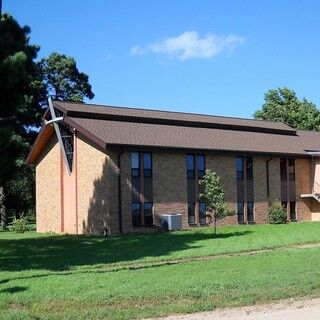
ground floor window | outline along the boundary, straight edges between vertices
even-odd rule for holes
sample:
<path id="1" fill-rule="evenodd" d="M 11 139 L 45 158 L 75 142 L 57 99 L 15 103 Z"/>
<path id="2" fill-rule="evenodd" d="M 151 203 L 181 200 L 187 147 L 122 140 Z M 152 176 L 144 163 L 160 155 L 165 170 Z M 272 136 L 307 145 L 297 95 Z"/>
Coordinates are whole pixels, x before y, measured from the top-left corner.
<path id="1" fill-rule="evenodd" d="M 199 223 L 202 224 L 206 224 L 206 204 L 203 202 L 199 202 Z"/>
<path id="2" fill-rule="evenodd" d="M 196 223 L 195 218 L 195 203 L 193 202 L 189 202 L 188 205 L 188 223 L 190 224 L 194 224 Z"/>
<path id="3" fill-rule="evenodd" d="M 140 207 L 140 203 L 134 202 L 133 201 L 131 210 L 132 212 L 132 225 L 133 227 L 137 227 L 141 225 L 141 218 Z"/>
<path id="4" fill-rule="evenodd" d="M 287 201 L 283 201 L 282 200 L 281 205 L 283 209 L 283 210 L 287 211 Z"/>
<path id="5" fill-rule="evenodd" d="M 153 204 L 149 202 L 145 203 L 144 204 L 144 213 L 145 225 L 152 225 L 153 223 L 153 217 L 152 210 Z"/>
<path id="6" fill-rule="evenodd" d="M 244 203 L 242 202 L 238 202 L 237 205 L 237 212 L 238 222 L 242 223 L 243 221 L 244 223 Z"/>
<path id="7" fill-rule="evenodd" d="M 294 201 L 290 202 L 290 209 L 289 207 L 290 213 L 290 220 L 297 220 L 296 211 L 296 202 L 292 202 Z"/>
<path id="8" fill-rule="evenodd" d="M 254 222 L 254 202 L 248 202 L 247 205 L 247 218 L 248 222 Z"/>

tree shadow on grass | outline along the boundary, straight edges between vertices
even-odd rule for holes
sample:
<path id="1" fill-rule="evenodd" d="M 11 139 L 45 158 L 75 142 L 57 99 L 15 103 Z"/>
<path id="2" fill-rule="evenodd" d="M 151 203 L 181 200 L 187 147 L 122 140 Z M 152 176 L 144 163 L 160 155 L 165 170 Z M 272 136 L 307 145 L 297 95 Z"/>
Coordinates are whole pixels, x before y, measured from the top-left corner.
<path id="1" fill-rule="evenodd" d="M 0 293 L 8 293 L 12 294 L 24 291 L 28 290 L 27 289 L 27 287 L 17 286 L 13 286 L 15 287 L 11 287 L 3 289 L 0 290 Z"/>
<path id="2" fill-rule="evenodd" d="M 109 238 L 89 236 L 50 235 L 31 238 L 3 240 L 0 240 L 0 271 L 48 270 L 49 271 L 67 271 L 76 267 L 89 265 L 127 263 L 134 262 L 138 260 L 151 260 L 155 258 L 161 259 L 170 254 L 181 251 L 200 248 L 204 246 L 214 246 L 216 242 L 226 238 L 241 237 L 248 235 L 253 232 L 248 230 L 226 233 L 219 233 L 215 239 L 212 230 L 208 229 L 204 230 L 150 234 L 118 236 Z"/>

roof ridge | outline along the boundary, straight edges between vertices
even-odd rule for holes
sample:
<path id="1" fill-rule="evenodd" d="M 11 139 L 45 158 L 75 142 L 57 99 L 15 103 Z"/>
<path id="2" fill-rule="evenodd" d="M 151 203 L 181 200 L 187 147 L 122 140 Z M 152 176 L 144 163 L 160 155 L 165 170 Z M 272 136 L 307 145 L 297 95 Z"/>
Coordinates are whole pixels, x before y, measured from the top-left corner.
<path id="1" fill-rule="evenodd" d="M 126 106 L 115 105 L 111 105 L 97 104 L 80 102 L 64 101 L 55 100 L 54 102 L 60 104 L 60 103 L 65 104 L 80 104 L 86 106 L 92 106 L 100 108 L 112 108 L 143 111 L 156 112 L 169 113 L 185 115 L 198 116 L 227 119 L 237 120 L 241 120 L 257 122 L 273 123 L 277 123 L 285 125 L 289 128 L 293 130 L 296 130 L 287 124 L 283 122 L 262 119 L 248 118 L 229 116 L 216 115 L 212 114 L 198 113 L 178 111 L 173 111 L 157 109 L 146 108 Z M 81 112 L 86 112 L 84 111 L 78 111 Z"/>

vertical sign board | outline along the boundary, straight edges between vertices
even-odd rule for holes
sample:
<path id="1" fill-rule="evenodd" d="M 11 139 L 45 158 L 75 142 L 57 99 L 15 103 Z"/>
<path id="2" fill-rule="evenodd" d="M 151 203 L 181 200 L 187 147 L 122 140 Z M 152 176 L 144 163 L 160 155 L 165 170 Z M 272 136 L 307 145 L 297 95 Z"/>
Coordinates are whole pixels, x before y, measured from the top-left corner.
<path id="1" fill-rule="evenodd" d="M 66 125 L 62 122 L 63 118 L 64 117 L 57 117 L 53 105 L 51 98 L 50 97 L 48 101 L 49 103 L 49 109 L 51 114 L 51 118 L 52 120 L 46 123 L 53 123 L 57 138 L 63 155 L 64 161 L 66 165 L 69 176 L 70 175 L 72 171 L 73 155 L 74 151 L 73 140 L 73 134 L 67 125 Z"/>

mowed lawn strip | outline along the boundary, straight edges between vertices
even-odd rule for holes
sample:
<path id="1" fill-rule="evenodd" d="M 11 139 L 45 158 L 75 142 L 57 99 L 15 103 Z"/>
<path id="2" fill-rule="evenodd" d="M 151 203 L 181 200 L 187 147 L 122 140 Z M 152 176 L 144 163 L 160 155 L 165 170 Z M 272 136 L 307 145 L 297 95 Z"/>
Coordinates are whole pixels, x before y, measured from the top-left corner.
<path id="1" fill-rule="evenodd" d="M 285 225 L 250 225 L 221 227 L 217 238 L 213 238 L 213 228 L 205 228 L 165 233 L 137 235 L 119 236 L 109 238 L 97 237 L 39 234 L 33 232 L 22 234 L 0 232 L 0 269 L 3 264 L 7 271 L 22 271 L 27 269 L 42 270 L 69 270 L 83 266 L 86 270 L 90 267 L 96 268 L 113 265 L 127 265 L 144 262 L 170 260 L 185 258 L 200 257 L 264 249 L 301 244 L 320 242 L 320 222 L 293 223 Z"/>
<path id="2" fill-rule="evenodd" d="M 157 316 L 175 313 L 182 313 L 209 310 L 219 307 L 236 306 L 264 302 L 278 299 L 312 294 L 320 296 L 320 271 L 319 264 L 320 248 L 307 248 L 297 250 L 277 251 L 249 256 L 242 256 L 223 258 L 211 261 L 193 262 L 134 270 L 124 270 L 116 272 L 92 272 L 74 271 L 68 274 L 58 274 L 52 273 L 45 276 L 25 271 L 23 278 L 12 279 L 1 284 L 0 294 L 0 309 L 2 313 L 1 319 L 131 319 Z"/>
<path id="3" fill-rule="evenodd" d="M 294 247 L 295 244 L 319 243 L 320 223 L 298 223 L 283 226 L 254 226 L 222 227 L 219 231 L 222 236 L 216 239 L 212 238 L 212 229 L 208 228 L 154 235 L 125 236 L 107 239 L 96 237 L 76 237 L 51 235 L 0 233 L 0 319 L 131 319 L 157 316 L 174 313 L 194 312 L 224 307 L 264 302 L 276 299 L 308 295 L 320 295 L 320 247 Z M 185 257 L 205 256 L 261 249 L 274 246 L 274 251 L 257 253 L 251 255 L 220 257 L 214 260 L 186 262 L 172 265 L 147 267 L 131 270 L 108 271 L 110 263 L 121 265 Z M 179 244 L 172 244 L 176 251 L 167 249 L 174 239 L 180 240 Z M 125 240 L 130 249 L 140 251 L 132 254 L 124 244 Z M 111 252 L 117 252 L 117 258 L 111 258 Z M 157 246 L 163 248 L 156 256 Z M 261 236 L 268 245 L 262 245 Z M 151 247 L 153 238 L 155 247 Z M 121 254 L 116 251 L 123 249 Z"/>

